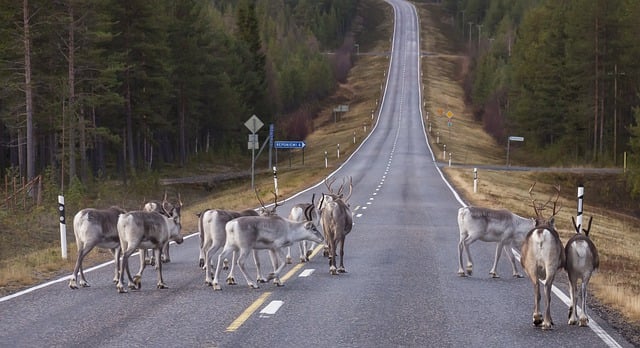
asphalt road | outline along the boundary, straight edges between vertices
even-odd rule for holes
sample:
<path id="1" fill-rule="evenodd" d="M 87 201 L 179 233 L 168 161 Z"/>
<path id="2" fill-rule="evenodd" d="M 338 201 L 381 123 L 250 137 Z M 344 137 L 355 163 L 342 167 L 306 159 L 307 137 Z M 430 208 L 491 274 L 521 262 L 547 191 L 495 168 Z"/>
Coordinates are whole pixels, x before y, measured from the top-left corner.
<path id="1" fill-rule="evenodd" d="M 198 268 L 198 239 L 191 238 L 171 249 L 172 262 L 164 266 L 164 278 L 170 289 L 156 290 L 154 269 L 145 271 L 142 290 L 119 295 L 112 283 L 113 265 L 108 264 L 86 273 L 91 287 L 71 291 L 64 279 L 0 300 L 0 347 L 140 347 L 226 347 L 245 346 L 278 347 L 320 346 L 341 347 L 523 347 L 527 346 L 604 347 L 632 347 L 600 318 L 592 316 L 590 329 L 566 325 L 567 307 L 557 296 L 552 299 L 552 314 L 556 325 L 553 331 L 543 331 L 531 326 L 533 295 L 528 279 L 511 279 L 510 267 L 503 256 L 498 269 L 503 278 L 491 279 L 488 274 L 492 262 L 494 245 L 479 242 L 472 245 L 476 270 L 472 278 L 457 277 L 457 210 L 464 204 L 444 180 L 428 145 L 420 112 L 419 44 L 417 16 L 414 7 L 407 1 L 389 0 L 395 12 L 396 23 L 386 91 L 375 129 L 371 135 L 346 163 L 332 174 L 338 184 L 347 176 L 353 177 L 354 191 L 349 201 L 354 211 L 354 227 L 346 242 L 345 263 L 348 274 L 329 275 L 327 260 L 319 253 L 308 263 L 288 266 L 283 288 L 266 283 L 259 289 L 248 289 L 238 272 L 239 286 L 225 286 L 217 292 L 204 285 L 204 272 Z M 320 183 L 286 202 L 278 211 L 287 213 L 292 204 L 309 200 L 313 192 L 318 196 L 325 187 Z M 265 255 L 262 264 L 269 265 Z"/>

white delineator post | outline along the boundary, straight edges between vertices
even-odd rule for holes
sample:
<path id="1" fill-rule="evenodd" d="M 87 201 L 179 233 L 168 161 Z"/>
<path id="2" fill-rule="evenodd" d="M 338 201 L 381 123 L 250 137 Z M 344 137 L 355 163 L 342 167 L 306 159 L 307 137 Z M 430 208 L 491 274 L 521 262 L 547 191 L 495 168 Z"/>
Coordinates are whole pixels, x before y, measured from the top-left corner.
<path id="1" fill-rule="evenodd" d="M 583 208 L 584 190 L 584 186 L 581 184 L 579 184 L 577 194 L 578 202 L 577 209 L 576 224 L 579 228 L 580 227 L 582 226 L 583 214 Z"/>
<path id="2" fill-rule="evenodd" d="M 273 170 L 274 186 L 276 197 L 278 197 L 279 196 L 278 189 L 277 169 L 276 167 L 277 166 L 273 166 Z"/>
<path id="3" fill-rule="evenodd" d="M 60 232 L 61 254 L 63 259 L 67 259 L 67 250 L 66 227 L 65 215 L 64 200 L 64 196 L 59 194 L 58 199 L 59 218 L 60 228 Z"/>
<path id="4" fill-rule="evenodd" d="M 477 187 L 478 179 L 477 172 L 477 168 L 474 168 L 473 171 L 474 176 L 473 185 L 473 192 L 476 193 L 477 193 Z"/>

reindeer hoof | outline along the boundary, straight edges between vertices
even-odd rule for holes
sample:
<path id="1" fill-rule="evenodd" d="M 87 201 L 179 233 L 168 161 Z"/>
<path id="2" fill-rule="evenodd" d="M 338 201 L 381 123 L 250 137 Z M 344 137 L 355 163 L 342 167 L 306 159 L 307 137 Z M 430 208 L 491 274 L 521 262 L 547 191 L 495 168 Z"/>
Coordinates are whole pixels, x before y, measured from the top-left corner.
<path id="1" fill-rule="evenodd" d="M 516 278 L 523 278 L 524 276 L 522 274 L 518 273 L 516 274 L 514 274 L 513 277 Z"/>
<path id="2" fill-rule="evenodd" d="M 259 286 L 255 284 L 251 283 L 249 283 L 248 286 L 252 289 L 259 289 Z"/>
<path id="3" fill-rule="evenodd" d="M 543 321 L 542 318 L 543 317 L 539 314 L 534 314 L 533 319 L 533 325 L 536 326 L 536 327 L 541 325 Z"/>
<path id="4" fill-rule="evenodd" d="M 457 273 L 458 276 L 461 277 L 467 277 L 467 276 L 466 272 L 459 270 Z"/>
<path id="5" fill-rule="evenodd" d="M 237 284 L 234 278 L 232 277 L 230 277 L 226 279 L 227 286 L 228 285 L 235 285 Z"/>
<path id="6" fill-rule="evenodd" d="M 490 274 L 492 278 L 500 278 L 500 277 L 497 273 L 493 272 L 488 273 Z"/>
<path id="7" fill-rule="evenodd" d="M 118 294 L 119 293 L 127 293 L 127 289 L 123 286 L 119 284 L 117 287 Z"/>
<path id="8" fill-rule="evenodd" d="M 214 291 L 218 291 L 222 290 L 220 285 L 218 283 L 214 283 L 213 282 L 212 287 Z"/>
<path id="9" fill-rule="evenodd" d="M 164 283 L 158 283 L 157 285 L 157 289 L 166 289 L 169 287 Z"/>
<path id="10" fill-rule="evenodd" d="M 290 257 L 286 257 L 286 264 L 292 264 L 292 258 Z"/>
<path id="11" fill-rule="evenodd" d="M 199 259 L 199 262 L 198 267 L 203 268 L 205 263 L 204 264 L 204 259 Z"/>
<path id="12" fill-rule="evenodd" d="M 337 272 L 340 273 L 347 273 L 346 269 L 343 267 L 339 267 L 341 268 L 338 268 Z"/>
<path id="13" fill-rule="evenodd" d="M 586 318 L 580 318 L 579 325 L 581 327 L 586 327 L 588 326 L 588 322 L 589 322 L 588 318 L 584 317 Z"/>

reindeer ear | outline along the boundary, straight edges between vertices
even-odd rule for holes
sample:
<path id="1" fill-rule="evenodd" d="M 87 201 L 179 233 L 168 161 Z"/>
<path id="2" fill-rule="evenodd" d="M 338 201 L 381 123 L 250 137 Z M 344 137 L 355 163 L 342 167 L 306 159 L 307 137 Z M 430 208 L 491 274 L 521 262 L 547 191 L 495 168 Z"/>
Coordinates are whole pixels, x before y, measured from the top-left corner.
<path id="1" fill-rule="evenodd" d="M 312 223 L 314 222 L 308 221 L 307 221 L 304 226 L 306 228 L 304 229 L 310 230 L 308 229 L 313 229 L 314 224 Z"/>

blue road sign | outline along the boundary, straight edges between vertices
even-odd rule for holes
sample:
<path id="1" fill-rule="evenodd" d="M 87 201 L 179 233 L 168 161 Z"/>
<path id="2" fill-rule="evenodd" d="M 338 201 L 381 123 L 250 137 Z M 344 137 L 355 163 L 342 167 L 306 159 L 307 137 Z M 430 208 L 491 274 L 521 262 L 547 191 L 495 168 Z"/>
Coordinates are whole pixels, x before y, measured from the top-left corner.
<path id="1" fill-rule="evenodd" d="M 276 141 L 274 142 L 274 146 L 275 148 L 286 149 L 301 149 L 305 147 L 306 145 L 304 141 Z"/>

